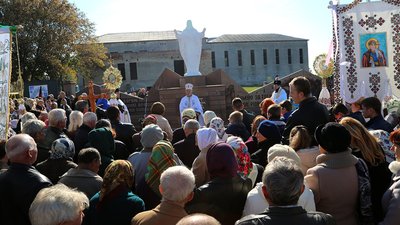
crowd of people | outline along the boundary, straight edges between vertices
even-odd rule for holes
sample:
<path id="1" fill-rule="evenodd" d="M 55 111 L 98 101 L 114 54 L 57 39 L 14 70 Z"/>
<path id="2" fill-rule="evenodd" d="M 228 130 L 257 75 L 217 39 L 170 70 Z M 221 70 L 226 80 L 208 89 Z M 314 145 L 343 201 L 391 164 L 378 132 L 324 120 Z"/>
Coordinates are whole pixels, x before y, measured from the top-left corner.
<path id="1" fill-rule="evenodd" d="M 46 99 L 28 99 L 24 102 L 12 101 L 11 115 L 12 119 L 8 140 L 0 143 L 0 225 L 55 225 L 62 224 L 81 225 L 131 225 L 176 224 L 180 225 L 315 224 L 327 224 L 350 225 L 373 224 L 389 225 L 400 224 L 400 134 L 399 123 L 400 101 L 393 100 L 384 117 L 381 101 L 374 97 L 364 98 L 348 106 L 340 103 L 329 109 L 312 96 L 310 82 L 304 77 L 296 77 L 290 83 L 289 102 L 285 91 L 276 79 L 273 98 L 266 98 L 261 102 L 259 115 L 249 112 L 240 98 L 233 98 L 232 111 L 227 119 L 210 110 L 201 111 L 191 108 L 192 84 L 186 87 L 188 96 L 180 109 L 182 127 L 173 129 L 164 114 L 167 109 L 162 102 L 154 102 L 139 131 L 130 123 L 123 123 L 123 108 L 111 105 L 102 113 L 90 113 L 87 100 L 72 101 L 61 91 L 58 100 L 51 96 Z"/>

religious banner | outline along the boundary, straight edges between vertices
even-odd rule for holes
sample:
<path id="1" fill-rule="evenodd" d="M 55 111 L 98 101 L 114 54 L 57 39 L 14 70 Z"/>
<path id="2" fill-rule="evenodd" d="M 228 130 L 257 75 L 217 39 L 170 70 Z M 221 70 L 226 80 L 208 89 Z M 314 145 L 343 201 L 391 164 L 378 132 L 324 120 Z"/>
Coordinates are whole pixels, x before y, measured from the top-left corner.
<path id="1" fill-rule="evenodd" d="M 46 98 L 48 95 L 48 85 L 32 85 L 30 86 L 29 87 L 29 97 L 31 98 L 35 98 L 39 97 Z"/>
<path id="2" fill-rule="evenodd" d="M 335 26 L 333 30 L 337 30 L 337 34 L 334 33 L 334 45 L 336 49 L 335 64 L 336 69 L 334 78 L 335 94 L 335 99 L 342 99 L 347 102 L 352 103 L 363 97 L 367 97 L 374 96 L 380 99 L 394 95 L 400 98 L 400 1 L 392 0 L 388 0 L 369 2 L 362 2 L 362 0 L 355 0 L 352 4 L 346 5 L 338 5 L 335 9 L 337 14 L 334 23 Z"/>
<path id="3" fill-rule="evenodd" d="M 0 140 L 7 140 L 9 117 L 9 93 L 11 74 L 11 35 L 10 31 L 8 27 L 0 27 L 0 94 Z"/>

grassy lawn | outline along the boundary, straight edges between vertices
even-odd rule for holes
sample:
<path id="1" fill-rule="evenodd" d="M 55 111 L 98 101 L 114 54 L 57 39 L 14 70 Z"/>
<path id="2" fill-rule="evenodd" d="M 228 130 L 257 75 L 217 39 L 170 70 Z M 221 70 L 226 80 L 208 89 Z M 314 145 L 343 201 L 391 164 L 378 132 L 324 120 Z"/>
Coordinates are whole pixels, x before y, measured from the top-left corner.
<path id="1" fill-rule="evenodd" d="M 261 87 L 262 86 L 242 86 L 244 89 L 245 90 L 249 93 Z"/>

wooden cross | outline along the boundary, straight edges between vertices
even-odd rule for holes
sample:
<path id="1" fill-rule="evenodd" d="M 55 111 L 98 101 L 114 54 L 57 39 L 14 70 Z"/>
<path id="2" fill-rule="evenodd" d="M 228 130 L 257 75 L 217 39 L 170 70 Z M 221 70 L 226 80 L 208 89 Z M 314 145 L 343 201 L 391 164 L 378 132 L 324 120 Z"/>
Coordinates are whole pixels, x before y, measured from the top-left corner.
<path id="1" fill-rule="evenodd" d="M 89 100 L 90 106 L 91 106 L 91 110 L 92 112 L 96 112 L 96 100 L 100 98 L 108 98 L 108 95 L 104 93 L 99 94 L 101 95 L 96 95 L 94 94 L 94 90 L 93 81 L 89 81 L 88 89 L 88 93 L 89 92 L 87 97 L 83 96 L 79 96 L 79 99 L 82 100 Z"/>

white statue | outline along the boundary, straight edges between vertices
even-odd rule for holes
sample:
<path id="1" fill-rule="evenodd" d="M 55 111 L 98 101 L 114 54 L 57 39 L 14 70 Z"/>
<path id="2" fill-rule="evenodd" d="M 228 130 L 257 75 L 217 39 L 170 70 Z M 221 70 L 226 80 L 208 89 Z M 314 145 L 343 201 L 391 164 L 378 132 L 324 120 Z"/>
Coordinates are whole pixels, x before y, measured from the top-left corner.
<path id="1" fill-rule="evenodd" d="M 193 28 L 191 20 L 187 20 L 187 27 L 183 31 L 179 31 L 175 30 L 175 34 L 177 39 L 178 39 L 180 52 L 185 64 L 187 72 L 183 76 L 194 76 L 201 75 L 199 69 L 202 47 L 202 39 L 205 37 L 205 27 L 202 32 L 198 32 L 195 28 Z"/>

